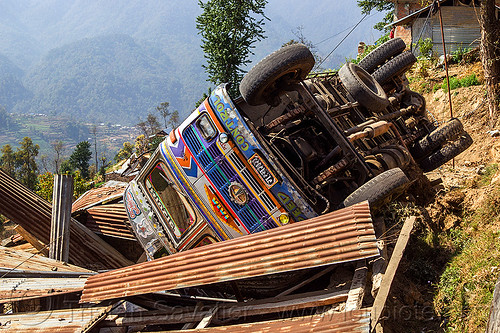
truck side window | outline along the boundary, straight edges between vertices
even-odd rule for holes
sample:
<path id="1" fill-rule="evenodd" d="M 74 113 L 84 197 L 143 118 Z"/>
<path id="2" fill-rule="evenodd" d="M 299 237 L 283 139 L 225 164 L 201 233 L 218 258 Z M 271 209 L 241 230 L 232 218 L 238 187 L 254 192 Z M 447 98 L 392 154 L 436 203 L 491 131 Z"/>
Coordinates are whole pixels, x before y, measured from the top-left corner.
<path id="1" fill-rule="evenodd" d="M 216 129 L 206 114 L 202 114 L 197 121 L 196 124 L 202 135 L 207 142 L 212 140 L 217 134 L 217 130 Z"/>
<path id="2" fill-rule="evenodd" d="M 187 199 L 176 185 L 168 177 L 163 163 L 158 162 L 145 179 L 145 184 L 148 191 L 156 205 L 162 214 L 167 226 L 176 238 L 180 239 L 187 230 L 196 220 L 196 216 L 194 211 Z"/>

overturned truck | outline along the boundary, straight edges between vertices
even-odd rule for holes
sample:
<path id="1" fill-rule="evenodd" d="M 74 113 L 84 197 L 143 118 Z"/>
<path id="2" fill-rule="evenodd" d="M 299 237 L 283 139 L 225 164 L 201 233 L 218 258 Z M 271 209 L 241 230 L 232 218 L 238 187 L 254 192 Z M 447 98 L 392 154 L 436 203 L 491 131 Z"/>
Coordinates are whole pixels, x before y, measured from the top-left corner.
<path id="1" fill-rule="evenodd" d="M 226 85 L 220 86 L 177 128 L 163 141 L 124 193 L 124 202 L 132 228 L 150 259 L 312 218 L 366 200 L 375 208 L 400 193 L 416 177 L 415 170 L 430 171 L 450 160 L 471 145 L 472 141 L 457 118 L 439 126 L 428 119 L 425 98 L 410 89 L 404 73 L 417 61 L 401 39 L 392 39 L 368 54 L 359 64 L 347 63 L 338 72 L 310 73 L 314 65 L 314 57 L 306 46 L 299 44 L 289 45 L 267 56 L 247 73 L 240 85 L 241 97 L 229 96 Z"/>

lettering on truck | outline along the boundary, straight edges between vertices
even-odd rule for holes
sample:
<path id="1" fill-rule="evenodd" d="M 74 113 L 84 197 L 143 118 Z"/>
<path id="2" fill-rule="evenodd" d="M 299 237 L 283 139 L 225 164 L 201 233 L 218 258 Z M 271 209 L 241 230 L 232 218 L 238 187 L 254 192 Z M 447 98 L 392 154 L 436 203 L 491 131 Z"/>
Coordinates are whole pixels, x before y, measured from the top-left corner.
<path id="1" fill-rule="evenodd" d="M 216 95 L 214 102 L 215 108 L 221 117 L 221 118 L 233 137 L 238 146 L 244 151 L 248 150 L 250 146 L 244 137 L 240 132 L 238 128 L 238 120 L 230 117 L 228 111 L 225 107 L 224 103 L 221 101 L 220 97 Z"/>

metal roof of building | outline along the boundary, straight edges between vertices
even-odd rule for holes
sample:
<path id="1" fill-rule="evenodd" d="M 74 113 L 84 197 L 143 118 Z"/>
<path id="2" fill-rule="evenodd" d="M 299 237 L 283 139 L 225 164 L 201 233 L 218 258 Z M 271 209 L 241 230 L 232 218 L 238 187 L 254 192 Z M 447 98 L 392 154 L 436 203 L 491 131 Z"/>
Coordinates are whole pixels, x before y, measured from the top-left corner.
<path id="1" fill-rule="evenodd" d="M 364 202 L 353 206 L 308 220 L 226 241 L 205 246 L 178 253 L 148 262 L 142 263 L 92 276 L 87 280 L 80 302 L 92 302 L 148 293 L 210 284 L 321 266 L 363 259 L 379 255 L 368 203 Z"/>
<path id="2" fill-rule="evenodd" d="M 123 203 L 119 203 L 117 204 L 110 204 L 95 206 L 87 209 L 87 218 L 85 222 L 85 226 L 96 233 L 108 236 L 133 240 L 137 239 L 129 227 L 128 217 Z"/>
<path id="3" fill-rule="evenodd" d="M 127 185 L 126 183 L 122 183 L 114 182 L 116 186 L 104 186 L 97 188 L 92 189 L 86 192 L 79 197 L 72 205 L 72 213 L 79 211 L 84 210 L 97 205 L 119 200 L 123 197 L 124 191 Z"/>

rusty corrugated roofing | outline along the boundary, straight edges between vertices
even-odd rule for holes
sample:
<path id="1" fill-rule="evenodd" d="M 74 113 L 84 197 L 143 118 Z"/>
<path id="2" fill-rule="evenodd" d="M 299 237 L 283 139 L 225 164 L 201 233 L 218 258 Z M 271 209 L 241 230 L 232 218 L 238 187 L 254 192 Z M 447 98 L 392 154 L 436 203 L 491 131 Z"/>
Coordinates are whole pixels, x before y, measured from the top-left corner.
<path id="1" fill-rule="evenodd" d="M 91 308 L 81 308 L 62 310 L 56 310 L 33 312 L 5 315 L 0 315 L 0 331 L 5 332 L 28 332 L 33 333 L 38 332 L 43 333 L 47 332 L 56 333 L 71 333 L 82 332 L 83 329 L 92 323 L 102 319 L 106 314 L 109 308 L 107 307 L 93 307 Z"/>
<path id="2" fill-rule="evenodd" d="M 130 230 L 128 226 L 128 217 L 124 206 L 121 202 L 117 204 L 109 204 L 96 206 L 87 209 L 87 218 L 85 224 L 89 229 L 99 234 L 132 240 L 136 240 L 135 236 Z"/>
<path id="3" fill-rule="evenodd" d="M 102 204 L 116 200 L 120 200 L 122 197 L 127 184 L 123 183 L 123 185 L 117 186 L 105 186 L 97 188 L 92 189 L 86 192 L 79 197 L 72 205 L 72 213 L 92 207 L 99 204 Z"/>
<path id="4" fill-rule="evenodd" d="M 50 230 L 52 210 L 51 204 L 8 175 L 0 169 L 0 213 L 21 226 L 37 239 L 44 244 L 48 244 L 50 240 Z M 93 267 L 98 269 L 124 267 L 133 263 L 127 259 L 123 255 L 77 221 L 72 219 L 70 225 L 70 261 L 80 266 Z"/>
<path id="5" fill-rule="evenodd" d="M 377 256 L 379 254 L 370 214 L 368 203 L 364 202 L 335 212 L 290 225 L 174 254 L 166 257 L 93 276 L 87 280 L 80 302 L 91 302 L 159 291 L 183 288 L 241 279 L 350 261 Z"/>

